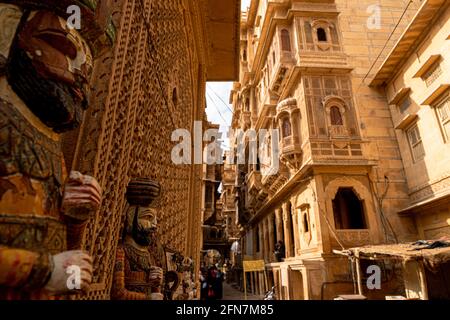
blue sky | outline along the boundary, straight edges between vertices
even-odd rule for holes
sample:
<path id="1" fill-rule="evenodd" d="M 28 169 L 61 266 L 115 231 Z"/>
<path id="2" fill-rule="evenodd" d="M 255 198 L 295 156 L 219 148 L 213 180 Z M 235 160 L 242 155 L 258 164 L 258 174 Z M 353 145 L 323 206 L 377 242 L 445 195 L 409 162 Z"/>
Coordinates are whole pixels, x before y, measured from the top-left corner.
<path id="1" fill-rule="evenodd" d="M 230 124 L 231 126 L 232 112 L 232 105 L 229 104 L 230 91 L 231 91 L 233 83 L 231 82 L 208 82 L 206 89 L 206 95 L 207 107 L 206 111 L 207 115 L 209 121 L 216 124 L 220 124 L 220 131 L 222 134 L 222 140 L 224 140 L 224 146 L 225 148 L 229 145 L 227 139 L 227 134 Z"/>
<path id="2" fill-rule="evenodd" d="M 249 5 L 250 7 L 250 4 L 251 0 L 241 0 L 241 7 L 244 11 Z"/>
<path id="3" fill-rule="evenodd" d="M 232 88 L 232 82 L 208 82 L 207 85 L 206 95 L 207 105 L 206 113 L 207 113 L 208 120 L 216 124 L 220 124 L 220 132 L 222 132 L 222 136 L 224 141 L 223 145 L 226 149 L 229 145 L 227 137 L 228 130 L 231 124 L 232 114 L 232 107 L 229 103 L 230 92 Z M 251 0 L 241 0 L 241 9 L 246 10 L 249 5 Z"/>

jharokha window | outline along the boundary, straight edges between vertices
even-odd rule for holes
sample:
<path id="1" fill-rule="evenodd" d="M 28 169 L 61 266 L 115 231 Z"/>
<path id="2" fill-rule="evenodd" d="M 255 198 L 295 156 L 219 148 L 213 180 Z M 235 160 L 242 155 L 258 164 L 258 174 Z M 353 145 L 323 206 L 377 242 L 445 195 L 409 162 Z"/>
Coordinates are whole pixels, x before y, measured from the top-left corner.
<path id="1" fill-rule="evenodd" d="M 338 32 L 337 21 L 326 19 L 314 19 L 304 17 L 306 18 L 301 18 L 299 34 L 299 50 L 316 51 L 340 51 L 340 44 Z"/>
<path id="2" fill-rule="evenodd" d="M 324 28 L 318 28 L 317 31 L 317 35 L 318 41 L 322 42 L 326 42 L 328 41 L 327 36 L 327 34 Z"/>
<path id="3" fill-rule="evenodd" d="M 352 188 L 340 188 L 332 202 L 333 206 L 334 220 L 336 229 L 367 229 L 367 227 L 364 210 L 364 205 L 363 201 L 359 199 Z"/>
<path id="4" fill-rule="evenodd" d="M 408 140 L 411 150 L 414 162 L 416 162 L 424 158 L 425 154 L 425 153 L 420 133 L 417 124 L 416 124 L 407 130 L 407 134 Z"/>
<path id="5" fill-rule="evenodd" d="M 450 98 L 447 98 L 444 102 L 440 103 L 436 108 L 437 113 L 442 130 L 444 136 L 444 140 L 445 142 L 449 142 L 450 138 Z"/>
<path id="6" fill-rule="evenodd" d="M 290 122 L 288 118 L 284 118 L 282 122 L 282 128 L 283 138 L 291 136 L 291 126 Z"/>
<path id="7" fill-rule="evenodd" d="M 338 107 L 334 106 L 330 108 L 330 117 L 331 125 L 340 126 L 344 125 L 343 124 L 343 119 L 340 111 Z"/>
<path id="8" fill-rule="evenodd" d="M 283 29 L 282 31 L 281 29 L 281 43 L 282 51 L 291 51 L 291 43 L 290 34 L 288 30 L 287 29 Z"/>

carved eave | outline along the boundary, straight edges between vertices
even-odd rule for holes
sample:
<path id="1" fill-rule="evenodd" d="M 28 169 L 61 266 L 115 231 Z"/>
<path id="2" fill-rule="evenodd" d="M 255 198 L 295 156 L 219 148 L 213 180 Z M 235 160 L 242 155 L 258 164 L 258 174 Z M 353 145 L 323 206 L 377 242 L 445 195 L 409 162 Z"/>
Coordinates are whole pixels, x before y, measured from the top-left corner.
<path id="1" fill-rule="evenodd" d="M 396 92 L 393 98 L 389 101 L 389 105 L 397 105 L 411 92 L 411 88 L 409 87 L 404 87 L 406 88 L 402 88 Z"/>
<path id="2" fill-rule="evenodd" d="M 401 216 L 402 215 L 421 213 L 426 213 L 431 211 L 427 210 L 440 205 L 446 204 L 450 202 L 450 188 L 445 189 L 440 191 L 430 197 L 426 198 L 412 204 L 406 208 L 403 209 L 398 212 Z"/>
<path id="3" fill-rule="evenodd" d="M 440 12 L 450 5 L 450 2 L 446 0 L 427 0 L 422 3 L 421 7 L 409 25 L 387 57 L 371 82 L 369 86 L 381 86 L 389 83 L 397 71 L 400 70 L 403 65 L 407 60 L 405 57 L 409 57 L 413 51 L 423 39 L 427 33 L 426 31 L 433 26 L 433 20 L 437 18 Z"/>
<path id="4" fill-rule="evenodd" d="M 450 83 L 443 83 L 445 84 L 440 84 L 421 104 L 422 105 L 433 105 L 437 99 L 439 99 L 443 94 L 449 90 L 450 90 Z"/>
<path id="5" fill-rule="evenodd" d="M 260 21 L 261 29 L 262 27 L 258 46 L 255 53 L 255 60 L 252 66 L 252 72 L 257 74 L 259 70 L 262 70 L 262 65 L 265 63 L 270 46 L 278 25 L 282 25 L 287 22 L 291 22 L 295 16 L 303 16 L 308 15 L 315 16 L 319 15 L 322 17 L 337 17 L 339 13 L 333 0 L 321 0 L 312 2 L 277 1 L 273 0 L 271 1 L 267 1 L 267 6 L 264 19 Z M 254 27 L 259 1 L 253 1 L 248 14 L 248 28 Z M 273 12 L 281 8 L 280 12 L 287 12 L 283 15 L 275 15 Z"/>
<path id="6" fill-rule="evenodd" d="M 280 19 L 274 17 L 273 13 L 276 8 L 283 7 L 289 8 L 289 3 L 280 1 L 268 1 L 264 19 L 260 21 L 261 28 L 262 28 L 259 40 L 259 44 L 256 49 L 254 56 L 254 61 L 252 65 L 252 72 L 257 75 L 260 71 L 267 55 L 268 51 L 276 29 L 276 25 Z M 254 25 L 249 23 L 249 27 Z M 280 21 L 284 22 L 285 18 Z M 252 20 L 254 24 L 255 21 Z"/>
<path id="7" fill-rule="evenodd" d="M 255 129 L 258 130 L 266 127 L 268 124 L 276 114 L 276 104 L 273 99 L 270 104 L 264 104 L 261 111 L 259 116 L 255 125 Z"/>
<path id="8" fill-rule="evenodd" d="M 414 78 L 419 78 L 424 76 L 438 61 L 442 59 L 442 56 L 439 54 L 435 54 L 437 55 L 431 55 L 419 69 L 413 77 Z"/>
<path id="9" fill-rule="evenodd" d="M 395 129 L 404 130 L 414 122 L 417 121 L 419 115 L 415 114 L 414 115 L 408 114 L 397 124 L 395 125 Z"/>
<path id="10" fill-rule="evenodd" d="M 237 81 L 239 78 L 239 55 L 240 33 L 240 13 L 241 0 L 230 0 L 226 1 L 220 0 L 206 0 L 206 29 L 208 41 L 208 52 L 207 81 Z"/>

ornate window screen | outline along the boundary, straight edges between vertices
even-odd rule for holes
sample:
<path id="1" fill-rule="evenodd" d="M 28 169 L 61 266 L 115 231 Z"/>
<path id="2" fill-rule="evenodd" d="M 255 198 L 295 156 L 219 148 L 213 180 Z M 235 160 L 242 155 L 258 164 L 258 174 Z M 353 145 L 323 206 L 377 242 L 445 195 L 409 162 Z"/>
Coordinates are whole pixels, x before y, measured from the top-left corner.
<path id="1" fill-rule="evenodd" d="M 339 33 L 336 21 L 325 19 L 313 19 L 304 17 L 306 18 L 300 18 L 298 25 L 299 30 L 299 34 L 298 38 L 300 50 L 313 51 L 339 52 L 341 49 L 339 38 Z"/>
<path id="2" fill-rule="evenodd" d="M 349 136 L 355 137 L 358 135 L 357 126 L 356 115 L 354 111 L 350 81 L 348 77 L 344 76 L 304 76 L 305 99 L 306 103 L 310 133 L 311 137 L 327 137 L 328 127 L 330 123 L 331 107 L 335 106 L 339 107 L 343 125 L 345 126 Z M 339 106 L 331 102 L 325 106 L 323 99 L 334 96 L 339 102 Z"/>
<path id="3" fill-rule="evenodd" d="M 440 64 L 438 63 L 436 63 L 432 68 L 423 75 L 423 77 L 422 77 L 428 87 L 432 85 L 442 74 L 443 72 Z"/>
<path id="4" fill-rule="evenodd" d="M 424 149 L 420 132 L 416 123 L 406 131 L 411 150 L 412 151 L 413 161 L 416 162 L 424 158 L 425 154 L 425 150 Z"/>
<path id="5" fill-rule="evenodd" d="M 282 126 L 283 138 L 285 138 L 291 136 L 292 133 L 290 121 L 288 117 L 287 117 L 282 120 Z"/>
<path id="6" fill-rule="evenodd" d="M 291 43 L 290 34 L 288 30 L 286 29 L 282 29 L 281 32 L 281 47 L 282 51 L 291 51 Z"/>
<path id="7" fill-rule="evenodd" d="M 444 101 L 437 105 L 436 110 L 443 134 L 445 143 L 450 141 L 450 99 L 448 96 Z"/>
<path id="8" fill-rule="evenodd" d="M 103 201 L 100 210 L 90 222 L 84 238 L 84 248 L 94 256 L 93 286 L 86 299 L 108 299 L 112 282 L 115 253 L 123 220 L 123 213 L 126 206 L 124 191 L 130 177 L 143 176 L 159 181 L 162 188 L 161 198 L 155 205 L 158 209 L 159 233 L 164 244 L 184 253 L 187 238 L 192 237 L 192 243 L 199 248 L 200 230 L 188 230 L 187 225 L 190 218 L 192 225 L 200 225 L 200 216 L 190 213 L 190 200 L 188 194 L 193 169 L 189 166 L 177 166 L 172 163 L 169 150 L 174 146 L 169 137 L 175 128 L 189 127 L 193 120 L 194 92 L 203 92 L 203 88 L 197 88 L 198 83 L 204 83 L 204 72 L 198 67 L 198 59 L 188 36 L 193 30 L 184 10 L 184 2 L 180 0 L 119 0 L 113 2 L 113 19 L 118 29 L 115 49 L 99 59 L 95 73 L 92 105 L 86 113 L 79 141 L 89 141 L 77 149 L 73 169 L 95 176 L 101 184 L 103 191 Z M 177 69 L 176 96 L 177 108 L 173 108 L 171 96 L 174 87 L 171 76 Z M 195 192 L 193 203 L 200 203 L 201 192 Z M 200 182 L 194 182 L 193 189 L 200 190 Z M 204 101 L 204 95 L 199 93 L 196 101 Z M 200 212 L 200 208 L 194 207 L 195 212 Z M 148 19 L 149 24 L 143 22 Z"/>
<path id="9" fill-rule="evenodd" d="M 342 115 L 341 114 L 338 107 L 334 106 L 330 108 L 330 120 L 332 125 L 343 125 Z"/>

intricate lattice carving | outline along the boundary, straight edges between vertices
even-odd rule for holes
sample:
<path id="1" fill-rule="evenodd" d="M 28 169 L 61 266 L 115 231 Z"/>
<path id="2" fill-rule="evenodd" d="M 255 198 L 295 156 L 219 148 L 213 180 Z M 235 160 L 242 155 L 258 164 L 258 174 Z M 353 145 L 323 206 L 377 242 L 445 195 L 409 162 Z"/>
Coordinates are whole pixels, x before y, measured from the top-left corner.
<path id="1" fill-rule="evenodd" d="M 182 0 L 115 0 L 113 4 L 114 23 L 118 26 L 116 48 L 98 60 L 93 83 L 93 106 L 85 117 L 79 140 L 74 167 L 83 172 L 87 172 L 98 178 L 104 191 L 104 198 L 101 209 L 90 223 L 84 239 L 85 248 L 94 256 L 94 283 L 88 299 L 108 299 L 110 293 L 114 257 L 123 221 L 122 215 L 125 205 L 125 188 L 131 177 L 144 176 L 159 181 L 161 185 L 161 198 L 153 204 L 158 210 L 158 219 L 160 238 L 165 245 L 185 254 L 187 239 L 194 250 L 200 246 L 198 232 L 189 235 L 187 225 L 200 225 L 200 208 L 196 205 L 192 213 L 192 202 L 201 199 L 191 199 L 189 195 L 201 194 L 199 182 L 191 183 L 192 179 L 201 179 L 194 174 L 200 167 L 174 165 L 171 160 L 171 150 L 174 144 L 170 141 L 172 131 L 177 128 L 190 129 L 194 118 L 194 105 L 203 106 L 203 100 L 194 99 L 193 95 L 202 90 L 195 86 L 203 81 L 193 49 L 190 22 L 184 9 Z M 172 94 L 176 85 L 177 103 L 173 103 Z"/>

